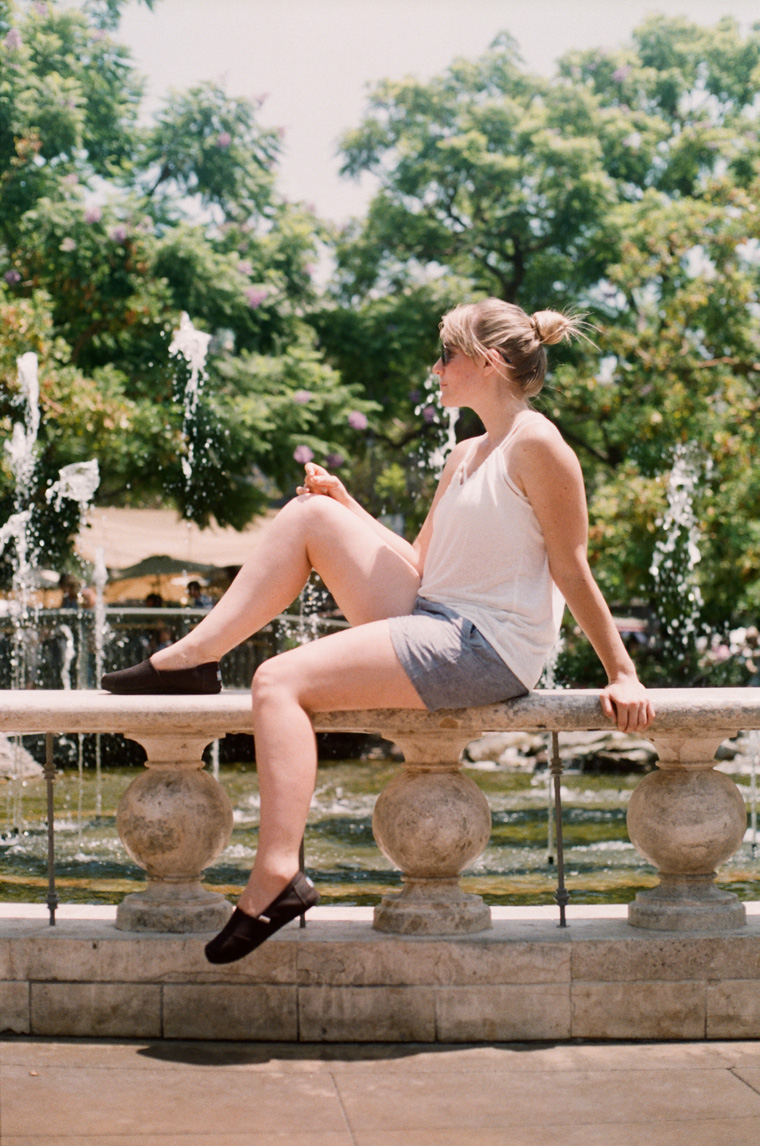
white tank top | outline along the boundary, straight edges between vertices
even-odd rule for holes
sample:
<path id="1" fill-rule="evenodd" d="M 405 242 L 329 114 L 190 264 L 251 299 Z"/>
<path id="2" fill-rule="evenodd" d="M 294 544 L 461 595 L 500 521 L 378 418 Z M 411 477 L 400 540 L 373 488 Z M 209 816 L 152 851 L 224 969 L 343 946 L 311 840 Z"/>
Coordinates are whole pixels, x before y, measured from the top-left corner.
<path id="1" fill-rule="evenodd" d="M 542 530 L 528 499 L 508 476 L 508 455 L 516 437 L 529 421 L 544 417 L 536 411 L 521 412 L 508 435 L 469 477 L 466 470 L 476 447 L 469 450 L 435 509 L 431 540 L 424 567 L 419 595 L 428 600 L 449 606 L 474 624 L 527 689 L 535 687 L 547 656 L 556 641 L 565 603 L 551 577 Z"/>

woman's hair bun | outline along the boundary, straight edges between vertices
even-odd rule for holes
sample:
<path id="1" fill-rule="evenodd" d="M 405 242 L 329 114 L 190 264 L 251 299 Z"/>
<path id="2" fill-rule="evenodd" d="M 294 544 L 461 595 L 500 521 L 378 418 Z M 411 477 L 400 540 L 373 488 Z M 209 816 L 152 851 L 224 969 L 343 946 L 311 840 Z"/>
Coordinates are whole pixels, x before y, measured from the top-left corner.
<path id="1" fill-rule="evenodd" d="M 533 314 L 531 320 L 539 340 L 544 345 L 554 345 L 565 339 L 570 340 L 579 330 L 579 320 L 572 316 L 567 316 L 553 310 L 542 310 Z"/>

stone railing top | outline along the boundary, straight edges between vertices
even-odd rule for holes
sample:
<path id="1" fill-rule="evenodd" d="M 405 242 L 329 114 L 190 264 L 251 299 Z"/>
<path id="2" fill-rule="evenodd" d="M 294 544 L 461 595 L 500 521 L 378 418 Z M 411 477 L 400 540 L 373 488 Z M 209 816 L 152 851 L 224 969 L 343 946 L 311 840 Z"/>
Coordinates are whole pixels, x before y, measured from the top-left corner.
<path id="1" fill-rule="evenodd" d="M 97 690 L 0 690 L 0 733 L 96 733 L 119 732 L 147 736 L 174 735 L 219 738 L 228 733 L 251 731 L 250 693 L 231 689 L 216 696 L 117 696 Z M 520 699 L 485 707 L 433 712 L 403 709 L 336 711 L 314 714 L 313 721 L 316 731 L 367 732 L 394 739 L 400 736 L 450 732 L 474 738 L 487 731 L 572 731 L 610 728 L 595 690 L 537 690 Z M 650 694 L 658 714 L 647 735 L 733 735 L 739 731 L 760 728 L 760 688 L 709 689 L 653 689 Z"/>

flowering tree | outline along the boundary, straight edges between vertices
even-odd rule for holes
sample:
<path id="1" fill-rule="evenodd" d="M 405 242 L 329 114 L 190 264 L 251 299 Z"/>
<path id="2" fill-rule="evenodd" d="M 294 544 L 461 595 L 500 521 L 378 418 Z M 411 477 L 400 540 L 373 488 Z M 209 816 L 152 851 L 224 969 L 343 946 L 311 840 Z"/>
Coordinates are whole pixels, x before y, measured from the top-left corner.
<path id="1" fill-rule="evenodd" d="M 164 497 L 193 519 L 243 525 L 273 497 L 294 488 L 306 448 L 321 461 L 331 454 L 349 459 L 364 435 L 348 422 L 349 412 L 370 413 L 374 406 L 324 362 L 303 316 L 316 297 L 311 275 L 321 228 L 308 209 L 285 202 L 275 188 L 281 133 L 258 124 L 258 102 L 230 98 L 218 85 L 204 84 L 170 97 L 151 125 L 137 124 L 142 91 L 128 54 L 114 37 L 120 0 L 91 0 L 79 10 L 46 0 L 31 4 L 0 0 L 0 320 L 4 334 L 0 363 L 0 427 L 5 438 L 18 414 L 15 358 L 29 349 L 40 355 L 42 423 L 39 436 L 41 502 L 46 481 L 69 461 L 96 456 L 101 466 L 100 502 L 138 504 Z M 183 311 L 211 336 L 205 381 L 193 406 L 194 466 L 190 483 L 186 480 L 185 367 L 169 350 Z M 5 457 L 0 458 L 0 521 L 14 503 L 10 470 Z"/>
<path id="2" fill-rule="evenodd" d="M 743 35 L 729 17 L 706 29 L 682 19 L 650 18 L 619 51 L 569 52 L 551 80 L 526 73 L 511 37 L 502 34 L 480 60 L 458 60 L 433 81 L 384 82 L 372 92 L 364 122 L 344 138 L 345 171 L 353 176 L 370 170 L 381 184 L 366 218 L 347 229 L 339 241 L 339 271 L 331 304 L 317 316 L 322 338 L 338 368 L 353 360 L 355 346 L 373 345 L 387 377 L 382 384 L 411 410 L 426 358 L 418 355 L 415 372 L 406 338 L 415 329 L 433 330 L 443 306 L 491 293 L 531 310 L 552 306 L 587 312 L 596 344 L 552 349 L 553 374 L 539 404 L 580 453 L 591 503 L 591 550 L 604 591 L 620 606 L 657 600 L 655 553 L 665 521 L 669 484 L 680 446 L 689 441 L 700 478 L 694 486 L 694 542 L 702 555 L 694 574 L 701 593 L 700 624 L 721 630 L 760 611 L 760 477 L 755 463 L 760 367 L 760 142 L 756 109 L 760 95 L 760 30 Z M 671 683 L 695 678 L 698 667 L 675 658 L 661 669 Z M 418 479 L 413 459 L 403 459 L 403 445 L 395 451 L 411 491 Z M 405 441 L 406 425 L 395 427 L 393 447 Z M 434 351 L 430 341 L 422 350 L 429 363 Z"/>

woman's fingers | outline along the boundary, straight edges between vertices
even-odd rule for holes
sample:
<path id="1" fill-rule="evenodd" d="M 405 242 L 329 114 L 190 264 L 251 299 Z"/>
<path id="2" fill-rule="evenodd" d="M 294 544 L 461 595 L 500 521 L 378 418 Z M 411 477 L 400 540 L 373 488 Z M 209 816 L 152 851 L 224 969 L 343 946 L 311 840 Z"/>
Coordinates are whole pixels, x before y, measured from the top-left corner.
<path id="1" fill-rule="evenodd" d="M 609 686 L 600 693 L 600 703 L 605 716 L 617 725 L 619 731 L 631 733 L 644 731 L 650 726 L 655 715 L 654 707 L 642 686 L 638 685 L 636 691 L 638 695 L 631 697 L 628 690 Z"/>

